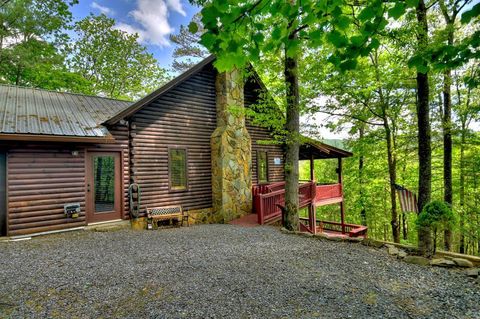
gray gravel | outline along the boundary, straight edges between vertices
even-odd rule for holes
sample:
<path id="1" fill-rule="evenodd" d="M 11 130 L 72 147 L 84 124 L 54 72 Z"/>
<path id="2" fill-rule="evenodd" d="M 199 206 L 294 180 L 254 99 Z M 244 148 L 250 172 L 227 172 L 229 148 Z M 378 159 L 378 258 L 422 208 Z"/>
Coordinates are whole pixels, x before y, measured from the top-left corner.
<path id="1" fill-rule="evenodd" d="M 387 255 L 385 251 L 366 247 L 360 244 L 328 241 L 285 234 L 272 227 L 247 228 L 229 225 L 205 225 L 185 228 L 138 232 L 122 230 L 111 232 L 94 232 L 86 231 L 54 235 L 22 242 L 0 243 L 0 318 L 183 318 L 439 318 L 480 318 L 480 285 L 478 280 L 468 278 L 458 271 L 412 265 L 400 262 Z"/>

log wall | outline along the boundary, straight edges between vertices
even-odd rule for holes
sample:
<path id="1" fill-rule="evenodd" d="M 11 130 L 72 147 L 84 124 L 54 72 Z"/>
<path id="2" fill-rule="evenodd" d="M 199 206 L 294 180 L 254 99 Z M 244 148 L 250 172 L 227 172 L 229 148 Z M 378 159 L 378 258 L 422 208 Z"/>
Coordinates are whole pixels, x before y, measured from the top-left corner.
<path id="1" fill-rule="evenodd" d="M 210 137 L 216 126 L 215 87 L 215 76 L 213 68 L 210 64 L 202 70 L 140 110 L 131 119 L 133 136 L 131 155 L 132 173 L 133 179 L 141 186 L 141 211 L 148 207 L 156 207 L 174 205 L 181 205 L 188 210 L 212 207 L 211 170 Z M 182 147 L 187 148 L 188 167 L 188 191 L 173 192 L 169 190 L 168 155 L 168 147 Z"/>
<path id="2" fill-rule="evenodd" d="M 247 118 L 246 124 L 252 141 L 252 185 L 258 185 L 257 166 L 257 151 L 263 151 L 267 152 L 268 160 L 268 182 L 284 181 L 284 151 L 282 146 L 277 144 L 266 144 L 260 142 L 273 141 L 270 130 L 253 124 L 251 120 Z M 245 106 L 248 107 L 256 103 L 258 99 L 259 85 L 252 80 L 246 82 L 244 94 L 245 100 Z M 274 158 L 280 158 L 281 162 L 279 165 L 274 163 Z"/>
<path id="3" fill-rule="evenodd" d="M 13 236 L 83 226 L 87 224 L 85 213 L 85 187 L 86 155 L 88 151 L 117 151 L 122 153 L 123 216 L 128 219 L 128 186 L 133 180 L 141 185 L 141 208 L 172 205 L 181 205 L 188 210 L 204 209 L 212 206 L 210 137 L 216 126 L 215 83 L 216 72 L 211 64 L 175 87 L 131 116 L 128 124 L 118 124 L 108 129 L 116 138 L 115 144 L 32 143 L 3 143 L 0 147 L 7 152 L 7 209 L 8 235 Z M 269 130 L 253 125 L 247 120 L 247 128 L 252 139 L 252 168 L 253 184 L 257 184 L 256 152 L 262 150 L 268 151 L 269 169 L 269 182 L 284 180 L 282 147 L 275 145 L 262 145 L 257 141 L 270 139 Z M 169 192 L 168 161 L 168 147 L 185 147 L 188 151 L 188 190 L 183 192 Z M 64 214 L 63 207 L 65 203 L 79 202 L 82 210 L 79 218 L 67 219 Z M 246 85 L 245 90 L 245 102 L 247 106 L 255 102 L 258 86 Z M 274 156 L 282 159 L 281 165 L 274 165 Z M 76 156 L 72 155 L 72 149 L 80 153 Z"/>
<path id="4" fill-rule="evenodd" d="M 215 82 L 216 72 L 210 64 L 187 80 L 163 95 L 133 115 L 130 120 L 132 124 L 131 161 L 131 169 L 132 179 L 142 187 L 142 201 L 141 208 L 174 205 L 181 205 L 187 210 L 208 208 L 212 207 L 211 164 L 210 137 L 216 127 Z M 252 125 L 248 120 L 247 127 L 252 139 L 252 168 L 253 184 L 257 184 L 256 150 L 264 150 L 268 151 L 269 167 L 269 180 L 274 181 L 283 180 L 283 151 L 281 146 L 275 145 L 261 145 L 257 141 L 271 139 L 269 130 Z M 183 147 L 188 149 L 188 190 L 183 192 L 170 192 L 168 174 L 168 147 Z M 247 106 L 253 103 L 257 97 L 253 91 L 260 87 L 256 85 L 245 85 L 245 102 Z M 282 161 L 281 165 L 274 165 L 274 157 L 280 157 Z"/>
<path id="5" fill-rule="evenodd" d="M 7 160 L 8 232 L 10 236 L 82 226 L 86 224 L 85 215 L 85 153 L 83 149 L 75 149 L 79 151 L 79 156 L 72 156 L 72 148 L 67 146 L 60 147 L 55 145 L 35 146 L 26 145 L 22 147 L 17 147 L 9 150 Z M 73 203 L 79 201 L 82 211 L 80 217 L 73 219 L 65 218 L 63 206 L 67 203 Z"/>
<path id="6" fill-rule="evenodd" d="M 122 186 L 124 194 L 122 206 L 123 216 L 128 216 L 128 132 L 127 126 L 117 125 L 109 130 L 116 138 L 116 144 L 101 144 L 91 145 L 52 143 L 48 144 L 38 143 L 7 144 L 1 147 L 7 150 L 7 211 L 8 235 L 12 236 L 84 226 L 88 223 L 85 216 L 85 205 L 86 151 L 118 151 L 123 153 L 123 181 Z M 80 202 L 81 212 L 79 217 L 74 219 L 67 219 L 64 214 L 64 204 Z M 77 156 L 71 155 L 74 150 L 79 152 Z"/>

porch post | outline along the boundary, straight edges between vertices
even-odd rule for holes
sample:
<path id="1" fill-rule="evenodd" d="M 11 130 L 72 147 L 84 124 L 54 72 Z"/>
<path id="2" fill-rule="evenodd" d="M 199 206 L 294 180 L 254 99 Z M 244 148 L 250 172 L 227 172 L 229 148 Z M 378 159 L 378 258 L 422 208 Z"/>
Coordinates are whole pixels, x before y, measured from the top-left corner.
<path id="1" fill-rule="evenodd" d="M 311 232 L 315 235 L 317 231 L 316 220 L 316 205 L 315 201 L 316 195 L 316 185 L 315 181 L 311 181 L 311 194 L 312 196 L 311 203 L 309 206 L 309 216 L 310 220 Z"/>
<path id="2" fill-rule="evenodd" d="M 315 180 L 314 165 L 314 156 L 312 152 L 310 154 L 310 181 L 314 181 Z"/>
<path id="3" fill-rule="evenodd" d="M 342 234 L 346 233 L 345 232 L 345 215 L 343 197 L 343 186 L 342 167 L 342 159 L 340 156 L 338 159 L 338 183 L 340 184 L 341 188 L 341 193 L 342 191 L 341 197 L 342 195 L 342 200 L 340 203 L 341 223 L 342 230 Z"/>

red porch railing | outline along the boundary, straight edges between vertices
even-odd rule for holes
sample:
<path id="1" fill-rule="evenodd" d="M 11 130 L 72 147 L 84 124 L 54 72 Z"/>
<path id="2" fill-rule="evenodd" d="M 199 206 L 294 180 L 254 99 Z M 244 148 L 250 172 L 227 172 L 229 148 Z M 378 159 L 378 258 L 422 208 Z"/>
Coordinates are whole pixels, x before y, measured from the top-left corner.
<path id="1" fill-rule="evenodd" d="M 336 183 L 338 184 L 333 184 L 317 185 L 316 188 L 316 194 L 315 201 L 317 202 L 321 202 L 325 200 L 328 200 L 336 198 L 341 198 L 343 197 L 342 188 L 342 184 Z"/>
<path id="2" fill-rule="evenodd" d="M 324 205 L 343 202 L 343 192 L 341 183 L 334 184 L 318 185 L 314 182 L 309 181 L 299 185 L 299 204 L 300 208 L 309 207 L 309 218 L 302 218 L 303 221 L 307 221 L 308 227 L 302 223 L 301 229 L 312 232 L 335 232 L 345 234 L 352 237 L 361 236 L 366 236 L 367 227 L 351 224 L 316 220 L 314 207 Z M 258 223 L 262 225 L 281 219 L 282 212 L 280 206 L 285 206 L 285 182 L 278 182 L 274 183 L 254 186 L 252 190 L 254 200 L 253 203 L 253 209 L 257 216 Z"/>
<path id="3" fill-rule="evenodd" d="M 253 210 L 257 215 L 258 223 L 262 225 L 276 219 L 281 218 L 281 209 L 278 207 L 285 205 L 285 182 L 271 183 L 273 184 L 258 185 L 254 186 L 252 192 L 254 200 L 253 201 Z M 299 206 L 304 207 L 312 203 L 312 200 L 315 196 L 316 191 L 314 182 L 307 182 L 299 185 Z"/>
<path id="4" fill-rule="evenodd" d="M 259 224 L 262 225 L 276 219 L 281 218 L 282 213 L 279 205 L 283 206 L 285 203 L 285 191 L 282 189 L 276 191 L 263 194 L 259 194 L 256 196 L 254 196 L 254 203 L 253 201 L 254 210 L 257 214 L 257 219 Z"/>

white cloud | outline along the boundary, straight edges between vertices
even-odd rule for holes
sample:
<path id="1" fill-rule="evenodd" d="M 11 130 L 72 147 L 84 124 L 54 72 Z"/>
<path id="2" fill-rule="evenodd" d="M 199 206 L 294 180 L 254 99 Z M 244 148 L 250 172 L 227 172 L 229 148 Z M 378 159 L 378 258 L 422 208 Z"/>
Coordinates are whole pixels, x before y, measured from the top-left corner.
<path id="1" fill-rule="evenodd" d="M 168 37 L 174 30 L 170 25 L 168 19 L 170 11 L 176 12 L 186 17 L 186 13 L 180 0 L 138 0 L 136 8 L 129 13 L 139 26 L 128 24 L 123 22 L 117 24 L 116 28 L 132 34 L 137 33 L 139 36 L 139 41 L 145 43 L 161 46 L 170 46 Z"/>
<path id="2" fill-rule="evenodd" d="M 139 28 L 137 28 L 131 25 L 122 22 L 115 24 L 114 28 L 125 32 L 129 34 L 136 34 L 139 36 L 138 37 L 137 41 L 141 43 L 148 42 L 144 39 L 146 38 L 145 33 L 145 31 Z"/>
<path id="3" fill-rule="evenodd" d="M 91 8 L 99 10 L 101 13 L 107 15 L 112 14 L 114 13 L 112 9 L 108 7 L 104 6 L 103 6 L 99 4 L 95 1 L 93 1 L 90 6 L 91 6 Z"/>
<path id="4" fill-rule="evenodd" d="M 186 13 L 183 8 L 182 4 L 180 0 L 166 0 L 168 7 L 169 7 L 176 12 L 180 13 L 181 15 L 186 16 Z"/>

